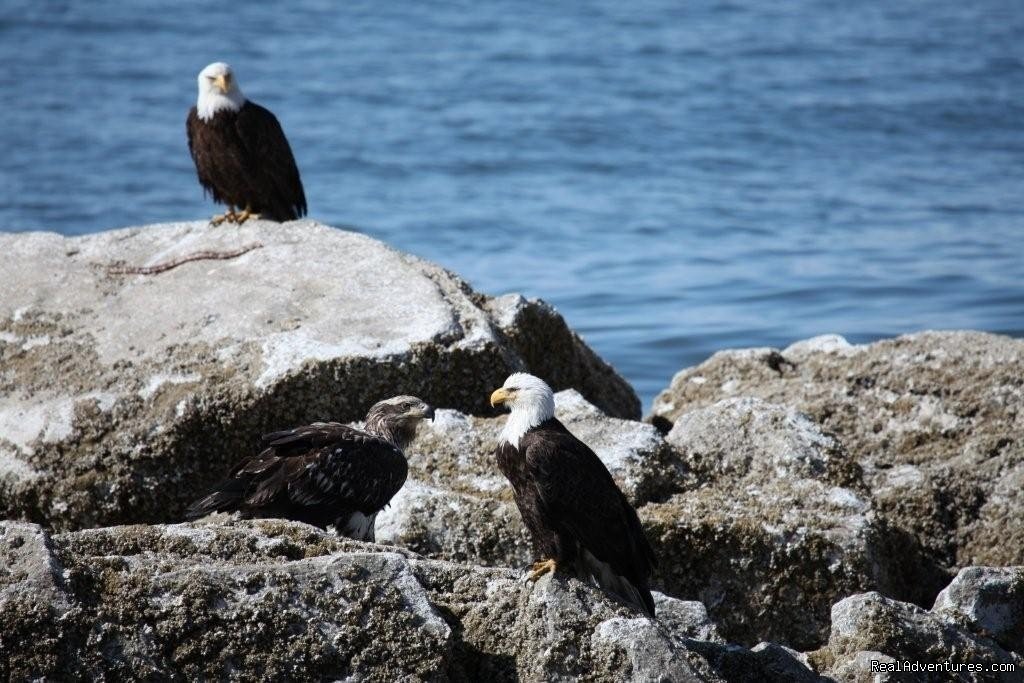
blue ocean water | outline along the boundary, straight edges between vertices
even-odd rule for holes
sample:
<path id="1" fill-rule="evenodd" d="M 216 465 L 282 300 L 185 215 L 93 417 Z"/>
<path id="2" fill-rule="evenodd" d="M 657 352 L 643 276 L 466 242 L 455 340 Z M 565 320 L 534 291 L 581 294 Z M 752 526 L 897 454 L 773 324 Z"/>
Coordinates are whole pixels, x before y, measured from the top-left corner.
<path id="1" fill-rule="evenodd" d="M 303 174 L 312 217 L 337 225 L 350 225 L 457 271 L 488 294 L 516 291 L 550 300 L 599 352 L 631 380 L 647 405 L 676 371 L 728 346 L 776 345 L 830 331 L 860 342 L 924 328 L 974 328 L 1024 336 L 1024 5 L 1018 0 L 918 0 L 854 3 L 814 0 L 759 3 L 645 1 L 575 3 L 452 2 L 392 3 L 303 0 L 287 3 L 4 1 L 0 16 L 0 230 L 45 229 L 74 234 L 133 224 L 208 217 L 216 209 L 202 198 L 185 145 L 184 119 L 195 97 L 195 75 L 209 61 L 230 61 L 247 96 L 275 111 L 285 127 Z"/>

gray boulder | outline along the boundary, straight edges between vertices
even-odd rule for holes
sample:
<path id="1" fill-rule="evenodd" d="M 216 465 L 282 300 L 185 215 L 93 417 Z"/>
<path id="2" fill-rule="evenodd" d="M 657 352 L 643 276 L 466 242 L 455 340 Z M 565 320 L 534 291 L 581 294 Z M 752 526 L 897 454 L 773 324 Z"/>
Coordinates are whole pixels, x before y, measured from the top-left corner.
<path id="1" fill-rule="evenodd" d="M 701 605 L 657 594 L 659 620 L 640 618 L 599 591 L 574 579 L 550 575 L 533 584 L 523 581 L 521 573 L 423 558 L 405 549 L 346 540 L 304 524 L 272 520 L 99 528 L 49 535 L 36 525 L 0 521 L 0 560 L 6 569 L 0 577 L 0 678 L 14 680 L 63 678 L 69 672 L 80 678 L 131 680 L 420 680 L 773 681 L 947 680 L 947 675 L 874 674 L 871 663 L 906 661 L 960 667 L 958 681 L 1016 680 L 1012 671 L 1001 677 L 966 672 L 966 665 L 1024 666 L 1024 658 L 1002 646 L 981 623 L 1012 628 L 1013 618 L 993 621 L 990 615 L 1011 614 L 1020 606 L 1016 580 L 982 567 L 963 573 L 931 612 L 872 592 L 846 597 L 833 607 L 827 645 L 806 655 L 776 643 L 761 643 L 749 649 L 723 641 Z"/>
<path id="2" fill-rule="evenodd" d="M 703 641 L 715 643 L 726 643 L 719 633 L 717 626 L 711 619 L 704 604 L 700 602 L 691 600 L 681 600 L 656 591 L 652 591 L 655 600 L 657 620 L 677 636 L 697 641 Z"/>
<path id="3" fill-rule="evenodd" d="M 876 511 L 893 525 L 906 530 L 943 566 L 1024 564 L 1024 385 L 1024 341 L 980 332 L 925 332 L 855 347 L 836 335 L 799 342 L 783 350 L 763 348 L 720 352 L 698 366 L 681 371 L 656 399 L 651 420 L 665 430 L 687 413 L 730 397 L 751 396 L 797 408 L 839 439 L 861 467 Z"/>
<path id="4" fill-rule="evenodd" d="M 41 528 L 33 524 L 7 521 L 0 523 L 0 680 L 28 680 L 28 671 L 10 667 L 5 662 L 21 657 L 33 661 L 33 670 L 55 671 L 62 642 L 62 633 L 58 624 L 72 610 L 73 604 L 66 594 L 63 569 L 55 557 L 50 539 Z"/>
<path id="5" fill-rule="evenodd" d="M 731 683 L 750 683 L 754 681 L 768 683 L 815 683 L 830 680 L 822 677 L 811 668 L 805 655 L 783 646 L 773 643 L 762 642 L 749 649 L 736 645 L 722 644 L 710 642 L 691 641 L 687 644 L 705 659 L 716 675 Z"/>
<path id="6" fill-rule="evenodd" d="M 667 438 L 696 485 L 662 502 L 647 505 L 639 511 L 659 558 L 659 586 L 670 594 L 703 602 L 728 641 L 752 645 L 762 640 L 776 641 L 802 650 L 817 647 L 828 635 L 830 606 L 846 595 L 876 588 L 891 595 L 919 597 L 917 578 L 925 571 L 915 547 L 877 518 L 858 468 L 835 438 L 822 432 L 813 421 L 791 408 L 748 398 L 727 400 L 680 415 Z"/>
<path id="7" fill-rule="evenodd" d="M 968 567 L 961 570 L 956 577 L 937 597 L 932 611 L 967 628 L 973 632 L 995 640 L 1007 649 L 1024 655 L 1024 566 L 1010 567 Z"/>
<path id="8" fill-rule="evenodd" d="M 69 239 L 50 233 L 0 234 L 0 277 L 6 294 L 0 300 L 0 503 L 0 516 L 25 518 L 65 530 L 109 523 L 174 520 L 195 492 L 256 446 L 262 432 L 316 420 L 356 420 L 379 398 L 411 392 L 437 405 L 473 413 L 488 410 L 487 395 L 513 370 L 527 369 L 549 380 L 555 388 L 574 387 L 612 416 L 639 417 L 639 402 L 631 387 L 581 341 L 549 305 L 515 296 L 491 298 L 476 293 L 454 274 L 367 237 L 307 221 L 277 224 L 256 221 L 240 227 L 212 228 L 201 222 L 131 228 Z M 106 265 L 155 266 L 200 252 L 234 253 L 258 246 L 231 258 L 192 261 L 158 274 L 114 274 Z"/>
<path id="9" fill-rule="evenodd" d="M 1019 680 L 1019 672 L 1024 669 L 1024 658 L 1006 650 L 990 639 L 973 634 L 938 614 L 924 610 L 914 605 L 893 600 L 873 592 L 851 596 L 837 603 L 832 610 L 832 626 L 828 645 L 810 655 L 810 661 L 827 675 L 840 681 L 866 683 L 878 680 L 951 680 L 966 681 Z M 906 663 L 938 667 L 934 670 L 885 671 Z M 1003 674 L 969 667 L 1012 666 Z"/>

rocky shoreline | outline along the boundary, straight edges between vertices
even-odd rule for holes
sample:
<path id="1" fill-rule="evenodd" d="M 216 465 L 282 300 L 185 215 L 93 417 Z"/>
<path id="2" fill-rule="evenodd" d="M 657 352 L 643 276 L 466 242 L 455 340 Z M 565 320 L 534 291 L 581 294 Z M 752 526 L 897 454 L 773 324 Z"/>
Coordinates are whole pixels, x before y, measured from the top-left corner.
<path id="1" fill-rule="evenodd" d="M 150 226 L 69 239 L 46 233 L 0 236 L 8 258 L 0 267 L 11 294 L 0 301 L 0 508 L 0 617 L 0 677 L 18 680 L 45 677 L 415 680 L 908 680 L 906 672 L 875 676 L 870 660 L 1017 666 L 1017 673 L 959 672 L 960 680 L 1019 680 L 1024 662 L 1024 341 L 978 332 L 927 332 L 856 347 L 829 335 L 778 349 L 729 350 L 678 373 L 644 422 L 633 390 L 542 301 L 480 295 L 453 274 L 361 235 L 307 222 L 211 229 L 201 222 Z M 637 509 L 658 556 L 658 622 L 638 618 L 585 584 L 560 577 L 526 585 L 519 569 L 530 559 L 518 513 L 491 457 L 503 420 L 485 407 L 486 396 L 510 371 L 525 368 L 548 379 L 557 391 L 557 416 L 600 455 Z M 399 392 L 419 395 L 442 408 L 409 449 L 410 480 L 378 519 L 378 544 L 358 544 L 298 523 L 212 519 L 176 525 L 185 504 L 271 429 L 321 419 L 355 420 L 374 399 Z M 110 273 L 108 263 L 151 266 L 198 252 L 235 249 L 244 243 L 261 245 L 235 258 L 193 261 L 154 275 Z M 949 680 L 937 673 L 909 675 L 909 680 Z"/>

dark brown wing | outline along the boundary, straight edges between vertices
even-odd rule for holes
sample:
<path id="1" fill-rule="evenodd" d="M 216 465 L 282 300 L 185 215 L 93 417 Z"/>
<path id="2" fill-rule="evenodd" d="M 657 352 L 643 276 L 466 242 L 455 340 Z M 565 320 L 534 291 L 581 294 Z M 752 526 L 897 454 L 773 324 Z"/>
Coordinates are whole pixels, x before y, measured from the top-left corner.
<path id="1" fill-rule="evenodd" d="M 535 559 L 546 558 L 555 558 L 560 555 L 557 531 L 550 526 L 542 509 L 533 474 L 519 449 L 507 442 L 502 442 L 495 453 L 499 468 L 512 485 L 515 502 L 528 533 Z"/>
<path id="2" fill-rule="evenodd" d="M 249 172 L 261 177 L 257 185 L 261 191 L 261 197 L 253 204 L 269 218 L 280 221 L 296 219 L 306 214 L 307 206 L 299 171 L 289 144 L 281 126 L 272 112 L 248 100 L 239 111 L 235 125 L 247 155 Z"/>
<path id="3" fill-rule="evenodd" d="M 189 112 L 186 123 L 189 151 L 195 165 L 198 179 L 204 189 L 216 202 L 229 204 L 241 208 L 252 201 L 258 194 L 251 184 L 251 175 L 248 168 L 247 154 L 237 135 L 233 121 L 237 117 L 234 112 L 220 112 L 207 121 L 200 120 L 194 105 Z"/>
<path id="4" fill-rule="evenodd" d="M 200 128 L 201 124 L 197 113 L 197 109 L 194 105 L 189 111 L 186 123 L 186 130 L 190 155 L 196 168 L 198 179 L 204 190 L 212 195 L 215 201 L 221 202 L 223 199 L 215 186 L 207 156 L 201 149 L 202 145 L 201 139 L 203 134 Z"/>
<path id="5" fill-rule="evenodd" d="M 655 562 L 654 554 L 635 511 L 597 455 L 553 418 L 522 437 L 520 447 L 537 489 L 537 505 L 544 520 L 563 539 L 574 540 L 602 564 L 607 565 L 615 576 L 627 579 L 639 593 L 642 604 L 637 606 L 653 616 L 654 606 L 647 584 Z M 602 580 L 601 571 L 594 570 L 595 577 L 602 586 L 614 592 L 616 587 Z M 629 594 L 620 596 L 631 602 Z"/>
<path id="6" fill-rule="evenodd" d="M 269 434 L 263 439 L 266 447 L 260 454 L 244 460 L 234 467 L 229 476 L 204 497 L 192 504 L 187 512 L 187 518 L 196 518 L 215 511 L 242 510 L 253 514 L 266 513 L 325 525 L 332 522 L 338 513 L 356 511 L 371 515 L 383 508 L 405 482 L 408 469 L 404 455 L 387 441 L 339 423 L 316 423 L 300 428 Z"/>

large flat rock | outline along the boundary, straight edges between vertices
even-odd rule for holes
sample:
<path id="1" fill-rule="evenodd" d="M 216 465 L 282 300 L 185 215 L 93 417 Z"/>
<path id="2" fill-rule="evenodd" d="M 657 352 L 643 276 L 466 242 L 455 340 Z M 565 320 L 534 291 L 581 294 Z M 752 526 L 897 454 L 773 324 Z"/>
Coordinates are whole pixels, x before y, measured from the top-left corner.
<path id="1" fill-rule="evenodd" d="M 253 448 L 262 432 L 316 420 L 356 420 L 376 400 L 403 392 L 418 395 L 436 405 L 474 413 L 488 412 L 487 395 L 511 372 L 522 368 L 544 377 L 556 388 L 574 387 L 609 414 L 638 418 L 640 405 L 632 388 L 582 342 L 549 305 L 512 295 L 495 299 L 476 293 L 454 274 L 368 237 L 308 221 L 283 224 L 260 222 L 216 229 L 200 222 L 130 228 L 71 239 L 47 232 L 1 235 L 0 354 L 0 515 L 31 519 L 59 528 L 173 519 L 196 491 Z M 158 274 L 111 274 L 106 265 L 152 266 L 204 251 L 229 252 L 261 245 L 232 259 L 192 261 Z"/>

